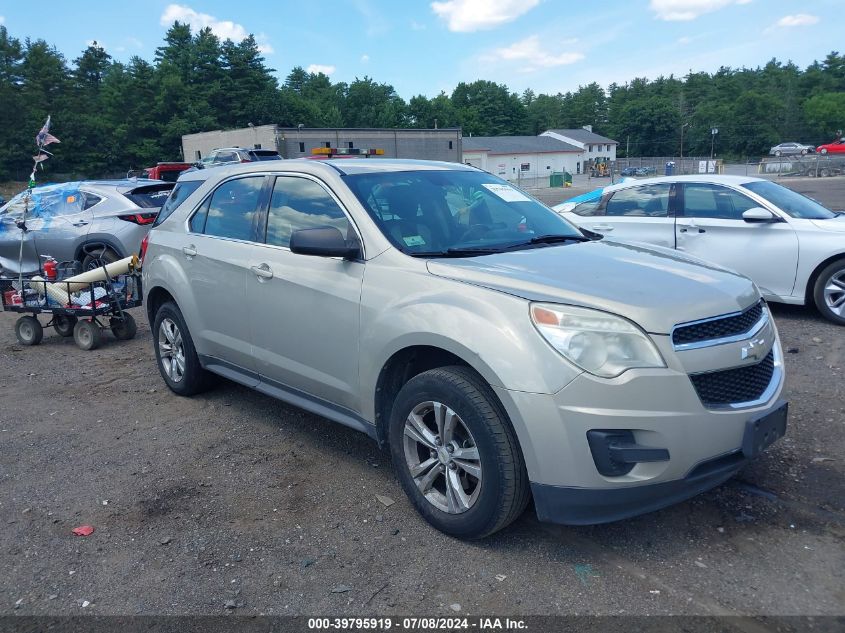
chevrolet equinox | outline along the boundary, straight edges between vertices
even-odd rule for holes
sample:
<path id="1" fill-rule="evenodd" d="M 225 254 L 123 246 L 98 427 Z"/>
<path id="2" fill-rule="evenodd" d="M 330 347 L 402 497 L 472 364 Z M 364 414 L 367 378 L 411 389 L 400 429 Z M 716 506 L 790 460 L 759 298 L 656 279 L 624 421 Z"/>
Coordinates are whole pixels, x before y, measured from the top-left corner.
<path id="1" fill-rule="evenodd" d="M 613 521 L 664 507 L 722 483 L 786 432 L 787 406 L 780 398 L 784 380 L 782 353 L 773 318 L 754 284 L 743 276 L 668 249 L 621 243 L 581 230 L 504 180 L 467 165 L 381 158 L 320 161 L 294 160 L 249 164 L 187 173 L 179 179 L 142 248 L 145 295 L 159 370 L 171 391 L 186 397 L 202 391 L 216 374 L 363 432 L 389 451 L 400 483 L 420 515 L 441 531 L 462 538 L 479 538 L 505 527 L 522 513 L 531 496 L 539 519 L 571 525 Z"/>

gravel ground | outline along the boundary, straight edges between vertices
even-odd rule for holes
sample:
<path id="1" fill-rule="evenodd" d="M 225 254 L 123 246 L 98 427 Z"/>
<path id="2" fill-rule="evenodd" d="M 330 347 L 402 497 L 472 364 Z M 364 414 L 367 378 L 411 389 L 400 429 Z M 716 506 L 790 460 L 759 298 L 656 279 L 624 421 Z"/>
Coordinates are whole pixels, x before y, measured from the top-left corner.
<path id="1" fill-rule="evenodd" d="M 786 349 L 791 420 L 787 437 L 725 486 L 669 509 L 611 525 L 577 528 L 540 524 L 530 509 L 513 526 L 482 542 L 464 543 L 435 532 L 416 515 L 395 481 L 389 461 L 367 437 L 228 382 L 192 400 L 176 397 L 165 388 L 154 363 L 150 331 L 139 309 L 140 335 L 129 343 L 111 340 L 101 349 L 87 353 L 48 330 L 40 347 L 20 347 L 13 334 L 14 314 L 0 314 L 0 614 L 379 614 L 842 614 L 845 610 L 845 488 L 843 484 L 845 409 L 841 389 L 845 359 L 845 331 L 823 321 L 811 309 L 774 308 Z M 74 537 L 70 530 L 85 523 L 96 527 L 91 537 Z"/>

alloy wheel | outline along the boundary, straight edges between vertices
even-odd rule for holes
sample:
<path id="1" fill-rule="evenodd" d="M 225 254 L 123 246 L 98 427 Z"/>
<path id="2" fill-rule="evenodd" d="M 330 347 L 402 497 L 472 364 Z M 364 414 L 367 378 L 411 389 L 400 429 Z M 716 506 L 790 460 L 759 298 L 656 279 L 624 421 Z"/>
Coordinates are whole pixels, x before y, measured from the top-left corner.
<path id="1" fill-rule="evenodd" d="M 161 365 L 166 375 L 175 383 L 181 382 L 185 373 L 186 365 L 182 335 L 176 322 L 169 318 L 164 318 L 160 324 L 158 336 L 158 345 Z"/>
<path id="2" fill-rule="evenodd" d="M 434 401 L 427 401 L 417 405 L 409 414 L 404 425 L 403 445 L 406 464 L 417 487 L 426 500 L 441 511 L 451 514 L 460 514 L 471 509 L 478 499 L 481 490 L 483 469 L 477 445 L 471 433 L 459 415 L 445 404 Z"/>
<path id="3" fill-rule="evenodd" d="M 845 270 L 841 270 L 830 277 L 825 285 L 824 292 L 824 299 L 827 306 L 832 312 L 841 317 L 845 317 Z"/>

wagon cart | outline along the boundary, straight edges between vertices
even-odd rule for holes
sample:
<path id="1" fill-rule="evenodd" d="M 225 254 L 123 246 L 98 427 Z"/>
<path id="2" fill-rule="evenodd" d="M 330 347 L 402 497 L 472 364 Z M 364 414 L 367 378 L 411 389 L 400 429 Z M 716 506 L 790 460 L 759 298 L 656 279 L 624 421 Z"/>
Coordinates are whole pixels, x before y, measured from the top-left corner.
<path id="1" fill-rule="evenodd" d="M 53 327 L 61 337 L 71 337 L 82 350 L 92 350 L 100 346 L 103 341 L 103 331 L 109 329 L 118 340 L 130 340 L 137 334 L 137 324 L 127 310 L 142 305 L 141 275 L 138 271 L 110 277 L 106 272 L 105 280 L 88 283 L 64 280 L 48 281 L 38 277 L 23 280 L 23 288 L 16 279 L 12 288 L 0 294 L 4 311 L 25 314 L 16 321 L 15 330 L 18 341 L 24 345 L 36 345 L 41 342 L 45 327 Z M 49 315 L 49 320 L 43 325 L 37 315 Z"/>

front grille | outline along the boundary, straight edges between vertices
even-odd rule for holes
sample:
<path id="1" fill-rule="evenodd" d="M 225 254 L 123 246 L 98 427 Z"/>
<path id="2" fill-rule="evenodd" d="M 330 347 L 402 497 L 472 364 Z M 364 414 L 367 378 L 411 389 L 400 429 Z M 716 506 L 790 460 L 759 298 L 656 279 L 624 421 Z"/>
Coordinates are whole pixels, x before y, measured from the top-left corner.
<path id="1" fill-rule="evenodd" d="M 763 309 L 761 301 L 739 314 L 678 327 L 673 331 L 672 338 L 673 344 L 676 346 L 723 338 L 746 333 L 761 319 Z"/>
<path id="2" fill-rule="evenodd" d="M 716 408 L 727 405 L 744 403 L 754 401 L 760 398 L 766 390 L 771 382 L 774 371 L 774 349 L 761 362 L 755 365 L 708 373 L 693 375 L 689 376 L 702 403 L 709 408 Z"/>

